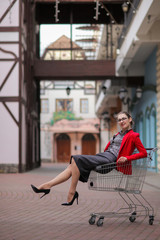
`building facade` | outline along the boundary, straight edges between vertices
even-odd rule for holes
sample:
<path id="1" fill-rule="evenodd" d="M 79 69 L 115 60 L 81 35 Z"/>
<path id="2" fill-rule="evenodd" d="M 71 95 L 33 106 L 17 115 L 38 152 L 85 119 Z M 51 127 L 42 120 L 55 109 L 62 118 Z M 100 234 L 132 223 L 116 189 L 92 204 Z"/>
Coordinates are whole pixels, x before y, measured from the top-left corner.
<path id="1" fill-rule="evenodd" d="M 75 111 L 72 99 L 75 99 L 76 109 L 86 111 L 87 99 L 89 111 L 93 105 L 94 100 L 90 100 L 91 95 L 79 95 L 77 98 L 77 89 L 71 89 L 71 95 L 67 95 L 62 94 L 61 89 L 57 90 L 54 107 L 42 93 L 40 98 L 40 80 L 48 80 L 47 76 L 49 75 L 50 79 L 57 76 L 67 84 L 65 73 L 73 77 L 71 69 L 67 69 L 65 63 L 56 65 L 58 61 L 51 60 L 46 63 L 39 58 L 40 53 L 39 48 L 39 25 L 45 22 L 51 23 L 56 22 L 46 14 L 44 19 L 40 13 L 44 11 L 43 4 L 53 7 L 52 4 L 44 0 L 26 0 L 22 1 L 18 0 L 10 1 L 2 0 L 0 4 L 0 66 L 1 70 L 0 91 L 0 143 L 1 151 L 0 166 L 1 172 L 20 172 L 40 166 L 40 112 L 42 107 L 48 112 L 47 108 L 52 109 L 50 115 L 46 115 L 42 121 L 46 130 L 48 128 L 47 117 L 51 120 L 55 110 L 67 105 Z M 102 11 L 106 8 L 100 9 L 101 18 L 93 20 L 92 11 L 88 15 L 90 23 L 96 23 L 101 24 L 107 21 L 107 25 L 103 35 L 104 39 L 99 40 L 99 48 L 104 47 L 101 51 L 96 51 L 98 59 L 105 59 L 100 63 L 105 65 L 107 69 L 109 65 L 112 71 L 107 70 L 106 76 L 100 67 L 98 61 L 94 61 L 95 68 L 92 61 L 84 61 L 90 68 L 85 69 L 86 65 L 82 64 L 83 59 L 74 65 L 72 60 L 67 62 L 70 66 L 75 66 L 74 73 L 77 77 L 76 82 L 85 75 L 90 77 L 94 76 L 94 80 L 104 80 L 102 86 L 96 89 L 96 114 L 100 121 L 98 128 L 99 135 L 103 138 L 103 134 L 109 139 L 114 132 L 118 130 L 115 120 L 116 113 L 122 109 L 128 109 L 133 115 L 135 122 L 135 130 L 139 132 L 144 145 L 148 147 L 160 146 L 160 109 L 159 105 L 160 101 L 160 33 L 159 29 L 160 17 L 160 4 L 159 0 L 139 0 L 127 1 L 129 8 L 124 18 L 121 5 L 124 1 L 119 0 L 117 4 L 112 4 L 113 16 L 107 11 L 108 17 L 106 20 L 106 12 Z M 112 30 L 119 36 L 115 66 L 115 74 L 113 74 L 113 67 L 114 61 L 110 58 L 115 57 L 115 46 L 113 40 L 106 37 L 111 36 Z M 158 150 L 151 167 L 151 171 L 159 171 L 160 167 L 160 154 Z M 128 90 L 127 102 L 121 100 L 118 93 L 121 86 Z M 121 33 L 116 33 L 116 28 L 112 27 L 115 23 L 121 26 L 124 25 Z M 140 87 L 142 90 L 142 98 L 136 99 L 136 89 Z M 76 52 L 76 56 L 83 58 L 83 50 L 77 47 L 79 46 L 70 44 L 76 47 L 76 51 L 80 51 L 80 54 Z M 62 66 L 63 68 L 55 74 L 56 71 L 55 66 Z M 106 143 L 103 139 L 99 150 L 102 150 Z M 95 1 L 90 1 L 87 6 L 89 11 L 91 2 L 94 8 Z M 86 19 L 79 19 L 84 16 L 82 14 L 77 21 L 85 23 Z M 105 47 L 108 39 L 111 49 Z M 62 7 L 66 6 L 66 1 L 61 1 Z M 38 71 L 39 66 L 44 66 L 43 71 Z M 104 95 L 103 86 L 106 86 L 107 91 Z M 66 53 L 61 51 L 62 55 L 68 57 Z M 55 72 L 52 72 L 50 66 L 53 66 Z M 83 74 L 79 70 L 79 65 L 83 70 Z M 63 14 L 61 14 L 61 22 L 63 23 Z M 92 75 L 89 74 L 88 69 L 91 69 Z M 73 15 L 72 7 L 69 14 Z M 82 116 L 81 112 L 75 114 Z M 73 1 L 68 1 L 71 6 Z M 69 18 L 76 22 L 77 19 Z M 83 1 L 79 2 L 81 7 Z M 62 70 L 66 72 L 61 75 Z M 122 17 L 125 21 L 123 25 Z M 87 113 L 83 114 L 89 117 Z M 82 104 L 76 103 L 80 101 Z"/>
<path id="2" fill-rule="evenodd" d="M 54 82 L 54 89 L 46 89 L 42 88 L 40 97 L 41 103 L 41 112 L 40 116 L 41 124 L 41 158 L 43 161 L 62 162 L 61 157 L 58 157 L 58 149 L 62 146 L 60 151 L 68 156 L 68 162 L 70 154 L 79 154 L 84 153 L 82 145 L 85 137 L 88 133 L 88 140 L 92 138 L 95 142 L 94 153 L 97 153 L 99 150 L 99 120 L 95 114 L 95 82 L 79 81 L 80 82 L 67 81 L 70 86 L 71 90 L 69 95 L 67 95 L 66 89 L 68 85 L 64 82 Z M 66 141 L 66 144 L 57 143 L 61 141 Z M 51 82 L 43 82 L 47 86 Z M 66 145 L 67 147 L 69 143 L 69 154 Z M 61 120 L 66 117 L 66 121 Z M 90 148 L 88 144 L 88 153 Z M 75 88 L 72 88 L 74 84 Z M 87 129 L 85 128 L 87 123 Z M 66 161 L 65 158 L 64 156 L 64 161 Z M 64 150 L 62 147 L 63 144 Z M 81 85 L 81 89 L 79 88 Z"/>
<path id="3" fill-rule="evenodd" d="M 39 143 L 39 88 L 39 84 L 34 81 L 33 70 L 33 65 L 34 57 L 36 54 L 36 39 L 35 10 L 33 2 L 29 1 L 19 1 L 21 0 L 8 1 L 2 0 L 0 3 L 0 65 L 1 72 L 0 89 L 0 137 L 0 149 L 1 153 L 0 162 L 0 172 L 22 172 L 33 168 L 34 167 L 40 166 Z"/>
<path id="4" fill-rule="evenodd" d="M 117 112 L 118 109 L 118 101 L 121 101 L 120 109 L 129 111 L 132 115 L 135 122 L 134 130 L 140 133 L 140 137 L 143 143 L 146 148 L 160 147 L 160 139 L 159 135 L 160 127 L 159 121 L 160 115 L 159 101 L 160 95 L 159 91 L 160 91 L 159 85 L 160 79 L 160 49 L 159 45 L 160 41 L 159 21 L 160 17 L 160 2 L 157 0 L 134 0 L 131 5 L 128 1 L 127 3 L 130 7 L 125 15 L 125 22 L 118 40 L 117 51 L 117 55 L 115 65 L 117 82 L 110 78 L 110 85 L 107 80 L 104 84 L 108 90 L 105 96 L 100 93 L 96 103 L 96 113 L 101 115 L 105 109 L 109 114 L 111 120 L 114 112 L 113 111 Z M 149 169 L 156 172 L 160 170 L 160 154 L 158 150 L 154 155 L 153 160 Z M 123 87 L 125 95 L 124 99 L 120 100 L 119 90 Z M 142 95 L 139 99 L 137 93 L 140 88 Z M 106 101 L 111 101 L 111 104 L 106 106 Z M 114 95 L 114 101 L 117 96 L 117 103 L 112 100 Z M 137 81 L 138 79 L 142 79 L 142 81 Z M 128 81 L 124 80 L 128 78 Z"/>
<path id="5" fill-rule="evenodd" d="M 95 114 L 95 103 L 96 83 L 93 81 L 68 81 L 45 81 L 41 82 L 41 93 L 40 97 L 41 105 L 41 112 L 40 116 L 41 126 L 41 158 L 43 161 L 60 162 L 69 162 L 71 154 L 96 154 L 99 150 L 99 130 L 95 127 L 99 125 L 99 121 Z M 58 60 L 62 61 L 71 60 L 85 60 L 85 53 L 83 49 L 64 35 L 63 35 L 54 42 L 49 45 L 45 50 L 42 57 L 45 60 Z"/>
<path id="6" fill-rule="evenodd" d="M 144 82 L 142 88 L 142 95 L 141 99 L 132 105 L 131 109 L 135 122 L 135 130 L 139 132 L 143 143 L 145 147 L 159 147 L 159 127 L 160 129 L 159 120 L 159 106 L 158 102 L 159 96 L 159 53 L 160 31 L 158 30 L 160 13 L 160 2 L 156 0 L 146 0 L 148 1 L 141 0 L 137 5 L 135 0 L 135 9 L 130 9 L 127 20 L 128 22 L 127 29 L 123 33 L 125 37 L 120 41 L 119 48 L 120 53 L 117 57 L 116 62 L 116 74 L 120 76 L 144 76 Z M 159 171 L 160 167 L 160 156 L 159 151 L 155 155 L 152 163 L 150 169 L 154 171 Z M 131 98 L 133 101 L 135 94 L 135 87 L 131 93 Z M 133 14 L 133 10 L 135 10 L 135 14 Z"/>

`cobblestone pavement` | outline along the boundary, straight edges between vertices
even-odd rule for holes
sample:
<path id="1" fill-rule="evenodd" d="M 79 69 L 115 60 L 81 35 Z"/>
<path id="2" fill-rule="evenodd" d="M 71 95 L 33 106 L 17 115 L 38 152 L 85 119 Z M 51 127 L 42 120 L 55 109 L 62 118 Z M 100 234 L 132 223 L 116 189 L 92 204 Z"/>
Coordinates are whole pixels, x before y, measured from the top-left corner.
<path id="1" fill-rule="evenodd" d="M 160 240 L 160 174 L 150 173 L 147 175 L 146 182 L 143 189 L 143 195 L 151 204 L 154 208 L 155 212 L 155 220 L 153 225 L 149 225 L 148 218 L 141 217 L 137 218 L 135 222 L 131 223 L 127 217 L 115 218 L 105 218 L 102 227 L 97 227 L 97 224 L 91 225 L 88 222 L 91 212 L 102 212 L 106 211 L 112 212 L 120 207 L 124 207 L 125 204 L 117 193 L 108 192 L 90 191 L 86 183 L 79 182 L 77 189 L 79 193 L 79 204 L 74 203 L 71 207 L 61 206 L 61 203 L 66 201 L 70 181 L 67 182 L 53 188 L 52 187 L 51 193 L 41 199 L 39 194 L 35 194 L 31 189 L 30 184 L 38 185 L 51 179 L 67 166 L 64 164 L 53 164 L 45 163 L 39 168 L 26 173 L 18 174 L 0 174 L 0 240 L 86 240 L 97 240 L 101 239 L 114 240 Z"/>

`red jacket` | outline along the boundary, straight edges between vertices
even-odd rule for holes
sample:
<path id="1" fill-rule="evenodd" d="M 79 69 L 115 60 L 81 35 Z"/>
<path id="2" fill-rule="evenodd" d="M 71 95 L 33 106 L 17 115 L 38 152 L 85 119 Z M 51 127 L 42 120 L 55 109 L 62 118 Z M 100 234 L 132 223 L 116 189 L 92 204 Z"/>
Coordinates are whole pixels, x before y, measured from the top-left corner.
<path id="1" fill-rule="evenodd" d="M 123 164 L 123 168 L 121 163 L 117 164 L 117 169 L 125 174 L 127 174 L 131 175 L 132 173 L 132 168 L 131 161 L 134 160 L 141 158 L 143 158 L 147 157 L 147 152 L 142 143 L 139 137 L 139 133 L 133 132 L 133 130 L 130 130 L 128 133 L 127 132 L 123 138 L 120 149 L 118 155 L 117 160 L 121 157 L 126 157 L 128 161 L 124 163 Z M 140 153 L 133 154 L 132 156 L 132 154 L 136 147 L 139 152 Z M 106 151 L 110 145 L 110 141 L 105 148 L 104 152 L 105 151 Z M 125 168 L 124 165 L 127 165 Z"/>

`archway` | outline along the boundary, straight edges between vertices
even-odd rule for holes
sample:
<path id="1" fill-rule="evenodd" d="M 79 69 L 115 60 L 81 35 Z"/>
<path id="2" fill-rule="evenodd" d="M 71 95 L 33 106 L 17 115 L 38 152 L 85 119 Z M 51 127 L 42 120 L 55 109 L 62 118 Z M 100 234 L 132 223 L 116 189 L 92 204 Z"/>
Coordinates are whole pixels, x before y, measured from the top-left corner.
<path id="1" fill-rule="evenodd" d="M 57 161 L 60 162 L 69 162 L 70 156 L 70 139 L 68 135 L 66 134 L 61 134 L 57 137 L 56 142 L 57 140 Z"/>

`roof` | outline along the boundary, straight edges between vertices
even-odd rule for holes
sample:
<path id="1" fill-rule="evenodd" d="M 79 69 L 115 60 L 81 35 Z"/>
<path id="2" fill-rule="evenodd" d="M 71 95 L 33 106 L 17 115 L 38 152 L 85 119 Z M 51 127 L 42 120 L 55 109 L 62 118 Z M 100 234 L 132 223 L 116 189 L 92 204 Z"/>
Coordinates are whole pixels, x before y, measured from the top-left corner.
<path id="1" fill-rule="evenodd" d="M 52 48 L 53 49 L 66 49 L 64 48 L 68 49 L 71 48 L 71 39 L 64 35 L 62 35 L 62 36 L 58 38 L 55 42 L 51 43 L 47 48 L 48 49 Z M 79 45 L 72 41 L 72 48 L 77 48 L 75 49 L 79 48 L 77 49 L 82 49 Z"/>
<path id="2" fill-rule="evenodd" d="M 71 49 L 75 50 L 73 49 L 78 50 L 83 50 L 79 45 L 72 41 L 72 48 L 71 45 L 71 39 L 64 35 L 62 35 L 62 36 L 57 39 L 57 40 L 53 42 L 45 48 L 45 50 L 42 56 L 43 60 L 45 58 L 46 54 L 49 50 L 53 51 L 54 50 L 67 50 Z"/>
<path id="3" fill-rule="evenodd" d="M 49 130 L 55 133 L 62 133 L 75 132 L 92 133 L 99 133 L 99 131 L 97 127 L 96 129 L 96 124 L 99 124 L 99 119 L 97 118 L 92 118 L 94 119 L 75 120 L 71 120 L 63 119 L 55 123 Z"/>

